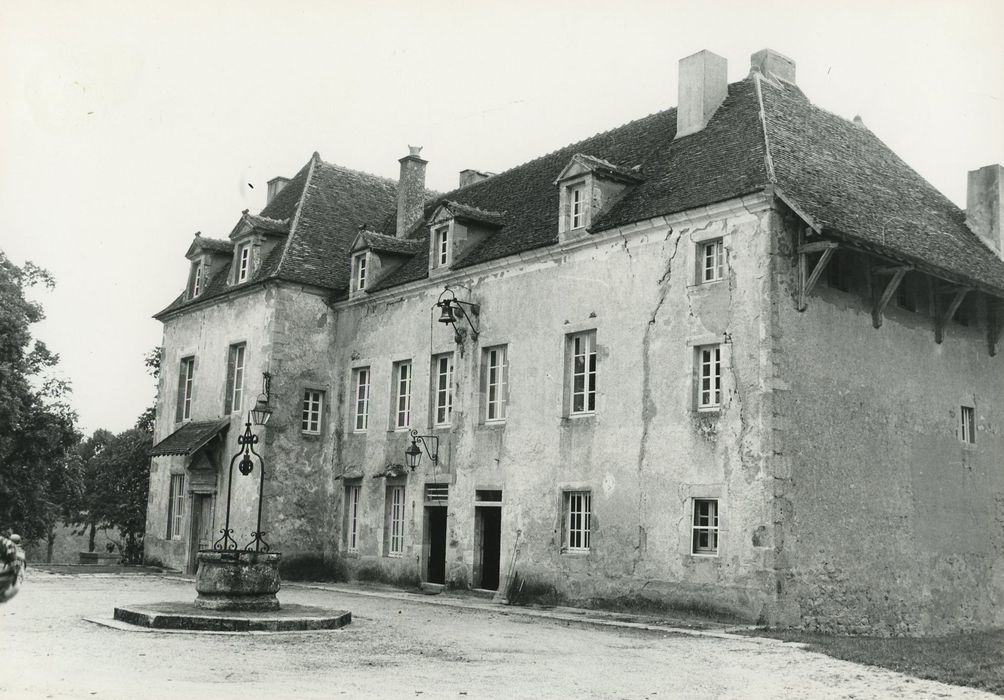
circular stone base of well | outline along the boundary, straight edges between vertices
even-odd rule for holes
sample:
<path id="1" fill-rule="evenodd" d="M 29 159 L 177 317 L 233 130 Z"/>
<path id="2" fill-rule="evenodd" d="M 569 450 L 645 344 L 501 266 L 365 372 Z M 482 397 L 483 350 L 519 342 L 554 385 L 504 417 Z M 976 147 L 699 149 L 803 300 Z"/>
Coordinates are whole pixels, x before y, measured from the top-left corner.
<path id="1" fill-rule="evenodd" d="M 234 596 L 225 594 L 215 595 L 199 593 L 194 603 L 197 608 L 204 610 L 249 612 L 254 611 L 275 611 L 280 609 L 278 598 L 273 594 L 250 595 Z"/>
<path id="2" fill-rule="evenodd" d="M 274 632 L 328 630 L 341 628 L 351 622 L 351 612 L 343 610 L 334 610 L 312 606 L 289 604 L 271 612 L 224 610 L 210 610 L 198 607 L 191 603 L 166 602 L 114 608 L 114 620 L 151 629 L 226 632 Z"/>

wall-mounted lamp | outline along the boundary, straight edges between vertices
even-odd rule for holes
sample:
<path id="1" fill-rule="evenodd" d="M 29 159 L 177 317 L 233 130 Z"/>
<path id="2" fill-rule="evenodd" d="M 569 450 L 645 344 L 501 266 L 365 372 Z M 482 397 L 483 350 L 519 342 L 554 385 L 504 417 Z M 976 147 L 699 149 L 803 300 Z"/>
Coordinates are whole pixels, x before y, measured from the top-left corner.
<path id="1" fill-rule="evenodd" d="M 455 335 L 456 342 L 462 342 L 467 329 L 457 326 L 459 319 L 464 319 L 470 329 L 473 340 L 477 340 L 479 336 L 479 323 L 480 305 L 463 301 L 457 299 L 455 293 L 447 286 L 440 295 L 435 306 L 441 310 L 439 322 L 453 327 Z"/>
<path id="2" fill-rule="evenodd" d="M 417 430 L 411 430 L 412 442 L 405 451 L 405 461 L 407 466 L 413 471 L 418 467 L 422 456 L 423 449 L 435 465 L 438 464 L 438 452 L 439 438 L 433 435 L 419 435 Z M 432 449 L 428 446 L 432 443 Z M 419 447 L 419 442 L 422 447 Z"/>
<path id="3" fill-rule="evenodd" d="M 257 426 L 262 426 L 266 425 L 271 416 L 272 412 L 269 405 L 269 398 L 271 374 L 263 371 L 262 390 L 257 399 L 255 407 L 250 412 L 250 419 L 253 424 Z"/>

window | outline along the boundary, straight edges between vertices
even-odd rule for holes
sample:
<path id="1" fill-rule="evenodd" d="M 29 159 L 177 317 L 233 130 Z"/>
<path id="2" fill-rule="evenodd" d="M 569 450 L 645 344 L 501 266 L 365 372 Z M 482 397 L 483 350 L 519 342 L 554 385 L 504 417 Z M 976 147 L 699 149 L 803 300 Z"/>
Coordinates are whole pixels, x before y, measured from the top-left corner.
<path id="1" fill-rule="evenodd" d="M 452 410 L 453 354 L 449 353 L 434 357 L 432 363 L 433 391 L 433 423 L 435 427 L 447 426 L 451 424 Z"/>
<path id="2" fill-rule="evenodd" d="M 251 255 L 252 249 L 250 243 L 245 243 L 238 248 L 237 269 L 237 282 L 243 282 L 249 277 L 251 270 Z"/>
<path id="3" fill-rule="evenodd" d="M 185 499 L 184 490 L 184 474 L 175 474 L 170 477 L 168 508 L 168 514 L 167 539 L 180 539 L 182 536 L 182 525 L 184 510 Z"/>
<path id="4" fill-rule="evenodd" d="M 694 498 L 693 503 L 692 554 L 707 555 L 716 555 L 718 551 L 719 520 L 718 515 L 718 499 L 700 499 Z"/>
<path id="5" fill-rule="evenodd" d="M 355 369 L 353 373 L 354 397 L 354 408 L 353 431 L 358 432 L 366 431 L 368 427 L 368 411 L 370 395 L 370 369 L 367 367 Z"/>
<path id="6" fill-rule="evenodd" d="M 301 420 L 301 429 L 303 433 L 312 434 L 319 434 L 321 431 L 321 418 L 323 407 L 323 399 L 324 393 L 316 390 L 307 389 L 304 393 Z"/>
<path id="7" fill-rule="evenodd" d="M 405 486 L 388 486 L 386 499 L 387 509 L 387 556 L 402 556 L 404 549 L 404 504 Z"/>
<path id="8" fill-rule="evenodd" d="M 176 413 L 176 421 L 180 422 L 191 418 L 191 407 L 194 383 L 194 375 L 195 357 L 185 357 L 181 361 L 179 373 L 178 395 Z"/>
<path id="9" fill-rule="evenodd" d="M 595 330 L 568 336 L 570 403 L 569 415 L 578 415 L 591 413 L 595 412 L 596 394 L 596 365 Z"/>
<path id="10" fill-rule="evenodd" d="M 590 545 L 591 507 L 591 492 L 587 491 L 565 492 L 565 551 L 570 552 L 588 552 Z"/>
<path id="11" fill-rule="evenodd" d="M 700 258 L 701 262 L 701 268 L 700 279 L 701 283 L 706 283 L 721 280 L 724 276 L 724 251 L 722 238 L 701 244 L 700 248 L 701 252 Z"/>
<path id="12" fill-rule="evenodd" d="M 192 281 L 190 291 L 190 298 L 194 298 L 198 296 L 201 290 L 202 284 L 202 264 L 198 262 L 192 264 L 192 270 L 191 277 Z"/>
<path id="13" fill-rule="evenodd" d="M 240 412 L 242 401 L 246 345 L 243 343 L 230 345 L 228 359 L 226 392 L 224 413 Z"/>
<path id="14" fill-rule="evenodd" d="M 354 291 L 361 291 L 365 289 L 367 272 L 367 254 L 364 252 L 358 254 L 353 257 L 353 284 L 352 286 Z"/>
<path id="15" fill-rule="evenodd" d="M 507 392 L 508 376 L 507 345 L 485 348 L 483 355 L 483 367 L 482 382 L 484 398 L 484 422 L 500 422 L 506 420 L 507 410 Z"/>
<path id="16" fill-rule="evenodd" d="M 698 360 L 698 401 L 697 406 L 698 410 L 714 410 L 720 408 L 721 404 L 721 345 L 711 345 L 697 348 Z"/>
<path id="17" fill-rule="evenodd" d="M 346 516 L 346 549 L 350 552 L 358 552 L 359 538 L 359 523 L 360 485 L 346 485 L 345 490 Z"/>
<path id="18" fill-rule="evenodd" d="M 976 442 L 975 427 L 975 411 L 974 407 L 966 406 L 961 406 L 960 415 L 960 438 L 963 443 L 973 444 Z"/>
<path id="19" fill-rule="evenodd" d="M 438 227 L 435 232 L 434 267 L 444 267 L 448 266 L 451 260 L 451 252 L 449 240 L 449 225 Z"/>
<path id="20" fill-rule="evenodd" d="M 411 400 L 412 366 L 411 361 L 403 361 L 394 364 L 394 397 L 393 408 L 394 414 L 392 422 L 394 429 L 405 429 L 411 426 Z"/>
<path id="21" fill-rule="evenodd" d="M 569 212 L 569 229 L 577 229 L 586 226 L 585 186 L 582 184 L 571 186 L 568 190 Z"/>

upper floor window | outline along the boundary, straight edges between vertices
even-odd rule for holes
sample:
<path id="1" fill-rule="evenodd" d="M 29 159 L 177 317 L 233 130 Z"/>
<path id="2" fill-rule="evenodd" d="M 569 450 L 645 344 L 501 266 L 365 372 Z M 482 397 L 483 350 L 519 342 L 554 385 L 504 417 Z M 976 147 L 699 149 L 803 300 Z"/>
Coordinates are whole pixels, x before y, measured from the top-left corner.
<path id="1" fill-rule="evenodd" d="M 224 413 L 229 414 L 235 412 L 240 412 L 242 404 L 243 386 L 245 367 L 246 343 L 239 343 L 230 346 L 228 355 L 225 406 Z"/>
<path id="2" fill-rule="evenodd" d="M 507 346 L 502 345 L 483 349 L 482 391 L 484 404 L 483 414 L 485 422 L 500 422 L 506 420 L 507 408 L 508 371 Z"/>
<path id="3" fill-rule="evenodd" d="M 323 404 L 324 392 L 316 390 L 308 389 L 304 391 L 301 418 L 301 431 L 306 434 L 320 434 L 321 430 L 321 419 L 323 408 Z"/>
<path id="4" fill-rule="evenodd" d="M 568 381 L 570 398 L 569 405 L 569 415 L 577 415 L 594 413 L 596 405 L 596 375 L 597 371 L 596 340 L 596 334 L 594 330 L 568 336 Z"/>
<path id="5" fill-rule="evenodd" d="M 452 413 L 453 353 L 447 353 L 433 358 L 432 366 L 433 388 L 433 399 L 432 403 L 434 412 L 433 423 L 436 427 L 450 426 Z"/>
<path id="6" fill-rule="evenodd" d="M 568 187 L 569 217 L 569 229 L 577 229 L 586 226 L 586 214 L 585 187 L 584 183 L 580 183 Z"/>
<path id="7" fill-rule="evenodd" d="M 368 412 L 370 396 L 370 371 L 368 367 L 363 368 L 358 368 L 353 371 L 354 401 L 353 426 L 352 430 L 355 432 L 362 432 L 367 430 L 368 426 Z"/>
<path id="8" fill-rule="evenodd" d="M 366 286 L 367 270 L 367 256 L 366 251 L 355 255 L 353 259 L 352 287 L 353 291 L 360 291 L 364 290 Z"/>
<path id="9" fill-rule="evenodd" d="M 251 270 L 251 261 L 252 247 L 250 243 L 245 243 L 238 248 L 237 257 L 237 282 L 243 282 L 249 278 Z"/>
<path id="10" fill-rule="evenodd" d="M 449 224 L 435 228 L 434 237 L 434 267 L 445 267 L 449 265 L 451 261 L 450 230 Z"/>
<path id="11" fill-rule="evenodd" d="M 195 357 L 191 356 L 182 359 L 180 364 L 177 405 L 176 410 L 176 421 L 182 421 L 191 419 L 191 407 L 194 384 L 194 375 Z"/>
<path id="12" fill-rule="evenodd" d="M 722 238 L 713 241 L 709 241 L 701 244 L 700 267 L 701 271 L 700 282 L 705 283 L 721 280 L 724 276 L 724 251 Z"/>
<path id="13" fill-rule="evenodd" d="M 203 282 L 202 278 L 203 272 L 203 265 L 199 262 L 195 262 L 192 266 L 190 293 L 190 298 L 194 298 L 198 296 L 202 290 L 202 286 Z"/>
<path id="14" fill-rule="evenodd" d="M 411 401 L 412 379 L 412 361 L 403 361 L 394 364 L 394 406 L 393 429 L 405 429 L 411 426 Z"/>
<path id="15" fill-rule="evenodd" d="M 714 410 L 720 408 L 722 395 L 721 386 L 721 344 L 716 344 L 697 348 L 698 370 L 698 397 L 697 406 L 698 410 Z"/>

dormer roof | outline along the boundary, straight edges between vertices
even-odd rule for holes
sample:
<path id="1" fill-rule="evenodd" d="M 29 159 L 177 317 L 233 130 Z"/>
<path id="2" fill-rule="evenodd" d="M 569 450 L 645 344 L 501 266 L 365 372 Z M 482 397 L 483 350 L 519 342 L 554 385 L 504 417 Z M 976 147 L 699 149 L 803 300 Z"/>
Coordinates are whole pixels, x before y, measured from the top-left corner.
<path id="1" fill-rule="evenodd" d="M 594 156 L 576 153 L 555 180 L 553 184 L 557 184 L 572 177 L 588 172 L 598 177 L 633 184 L 641 182 L 645 179 L 640 172 L 640 164 L 630 168 L 617 165 L 608 161 Z"/>
<path id="2" fill-rule="evenodd" d="M 288 218 L 284 219 L 275 219 L 259 215 L 250 214 L 248 210 L 244 210 L 240 219 L 231 232 L 229 236 L 230 240 L 246 235 L 251 232 L 259 232 L 269 234 L 274 234 L 285 235 L 289 233 L 290 227 L 290 221 Z"/>
<path id="3" fill-rule="evenodd" d="M 378 253 L 388 253 L 396 255 L 413 255 L 419 252 L 422 247 L 421 241 L 414 239 L 403 239 L 363 229 L 359 232 L 350 248 L 350 254 L 363 250 L 371 250 Z"/>
<path id="4" fill-rule="evenodd" d="M 201 232 L 196 232 L 192 243 L 186 253 L 186 257 L 190 259 L 205 252 L 213 252 L 227 254 L 231 254 L 233 250 L 233 242 L 201 236 Z"/>
<path id="5" fill-rule="evenodd" d="M 429 220 L 435 222 L 452 219 L 471 221 L 492 227 L 501 227 L 504 223 L 505 213 L 492 211 L 450 200 L 446 200 L 437 206 Z"/>

